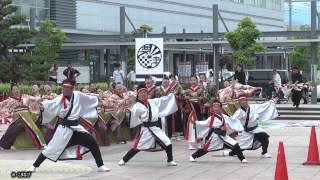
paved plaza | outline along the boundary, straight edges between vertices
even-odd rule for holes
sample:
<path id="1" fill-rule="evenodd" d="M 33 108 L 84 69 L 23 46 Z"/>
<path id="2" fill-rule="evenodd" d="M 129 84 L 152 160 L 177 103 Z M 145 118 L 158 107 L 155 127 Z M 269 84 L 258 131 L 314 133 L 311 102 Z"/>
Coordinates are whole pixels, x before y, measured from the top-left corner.
<path id="1" fill-rule="evenodd" d="M 285 125 L 299 122 L 297 121 L 278 121 L 273 120 L 266 124 L 267 130 L 271 137 L 269 151 L 273 158 L 269 159 L 264 159 L 260 157 L 261 150 L 253 151 L 245 151 L 246 158 L 250 163 L 242 165 L 236 157 L 222 157 L 222 151 L 212 152 L 192 163 L 187 160 L 193 151 L 187 149 L 187 143 L 184 141 L 173 141 L 174 158 L 178 165 L 177 167 L 167 167 L 165 162 L 166 156 L 165 151 L 152 153 L 148 152 L 141 152 L 132 159 L 126 166 L 122 167 L 117 165 L 118 162 L 128 149 L 132 147 L 132 141 L 125 145 L 114 145 L 106 147 L 101 147 L 102 154 L 106 166 L 111 168 L 111 172 L 103 173 L 95 172 L 96 168 L 93 158 L 90 154 L 85 155 L 84 160 L 78 161 L 61 161 L 56 163 L 46 160 L 37 173 L 32 174 L 31 179 L 99 179 L 103 178 L 112 180 L 131 179 L 147 180 L 154 179 L 176 180 L 181 179 L 210 179 L 231 180 L 250 179 L 269 180 L 274 178 L 277 152 L 279 141 L 283 141 L 285 146 L 286 161 L 290 180 L 320 180 L 320 166 L 302 166 L 307 157 L 310 131 L 310 127 L 284 127 Z M 0 179 L 11 179 L 10 175 L 12 171 L 16 171 L 23 170 L 29 167 L 40 152 L 39 150 L 8 150 L 0 151 Z M 320 134 L 319 129 L 317 129 L 318 139 Z"/>

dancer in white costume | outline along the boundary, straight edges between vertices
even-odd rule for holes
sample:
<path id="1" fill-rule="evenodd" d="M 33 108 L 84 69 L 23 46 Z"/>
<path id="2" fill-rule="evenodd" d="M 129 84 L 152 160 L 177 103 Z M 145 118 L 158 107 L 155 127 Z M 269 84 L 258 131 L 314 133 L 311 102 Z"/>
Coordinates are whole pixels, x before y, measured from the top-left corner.
<path id="1" fill-rule="evenodd" d="M 98 172 L 103 172 L 110 171 L 110 169 L 104 166 L 100 151 L 97 143 L 93 137 L 79 123 L 79 117 L 96 117 L 98 116 L 96 108 L 98 105 L 98 98 L 95 96 L 90 96 L 78 91 L 73 91 L 75 83 L 75 80 L 66 79 L 63 83 L 63 91 L 61 95 L 52 100 L 43 101 L 41 109 L 43 117 L 43 122 L 49 121 L 58 116 L 61 120 L 60 124 L 57 127 L 52 139 L 40 154 L 34 164 L 27 170 L 34 172 L 37 170 L 40 165 L 45 159 L 49 159 L 55 162 L 58 160 L 67 159 L 79 159 L 84 154 L 90 151 L 95 159 L 98 168 Z"/>
<path id="2" fill-rule="evenodd" d="M 241 107 L 236 111 L 232 117 L 234 119 L 239 119 L 244 128 L 244 130 L 241 134 L 238 142 L 242 150 L 255 150 L 262 146 L 262 157 L 266 158 L 270 158 L 272 157 L 268 154 L 269 136 L 263 128 L 259 127 L 258 122 L 270 120 L 278 117 L 278 112 L 276 108 L 275 101 L 271 100 L 262 104 L 248 104 L 248 100 L 245 95 L 241 95 L 238 99 L 239 103 Z M 236 155 L 232 150 L 228 155 Z"/>
<path id="3" fill-rule="evenodd" d="M 167 154 L 167 166 L 175 166 L 178 164 L 173 161 L 172 149 L 172 145 L 170 140 L 167 136 L 164 131 L 159 128 L 159 117 L 165 117 L 177 111 L 177 107 L 174 94 L 169 94 L 168 96 L 164 96 L 160 98 L 148 99 L 148 90 L 145 85 L 141 84 L 137 90 L 137 102 L 133 106 L 130 111 L 130 128 L 133 128 L 139 125 L 142 125 L 140 133 L 134 143 L 134 147 L 128 151 L 126 155 L 122 158 L 118 164 L 121 166 L 124 165 L 135 155 L 140 151 L 154 151 L 161 150 L 161 148 L 165 150 Z"/>
<path id="4" fill-rule="evenodd" d="M 243 163 L 248 163 L 244 156 L 237 141 L 231 138 L 228 134 L 233 130 L 242 132 L 243 128 L 239 121 L 231 118 L 226 115 L 222 114 L 222 103 L 218 100 L 214 100 L 212 105 L 212 109 L 214 113 L 211 117 L 204 121 L 195 121 L 195 129 L 197 138 L 205 138 L 205 143 L 203 148 L 197 150 L 189 159 L 193 163 L 197 157 L 198 158 L 206 154 L 211 151 L 216 151 L 221 150 L 225 148 L 231 149 L 237 155 L 239 160 Z"/>

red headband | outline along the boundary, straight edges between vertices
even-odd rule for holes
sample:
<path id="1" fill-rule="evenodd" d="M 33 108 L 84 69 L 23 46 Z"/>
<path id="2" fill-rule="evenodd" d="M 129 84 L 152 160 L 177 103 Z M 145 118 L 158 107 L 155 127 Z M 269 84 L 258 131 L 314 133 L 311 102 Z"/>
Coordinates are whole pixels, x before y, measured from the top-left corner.
<path id="1" fill-rule="evenodd" d="M 217 102 L 216 102 L 211 105 L 217 105 L 221 106 L 223 104 L 221 104 Z"/>
<path id="2" fill-rule="evenodd" d="M 65 83 L 64 85 L 63 83 L 63 87 L 68 88 L 74 88 L 74 86 L 70 84 Z"/>
<path id="3" fill-rule="evenodd" d="M 142 88 L 138 90 L 138 94 L 139 93 L 143 90 L 148 91 L 148 89 L 146 88 Z"/>
<path id="4" fill-rule="evenodd" d="M 237 99 L 239 100 L 247 100 L 248 98 L 244 96 L 242 96 Z"/>

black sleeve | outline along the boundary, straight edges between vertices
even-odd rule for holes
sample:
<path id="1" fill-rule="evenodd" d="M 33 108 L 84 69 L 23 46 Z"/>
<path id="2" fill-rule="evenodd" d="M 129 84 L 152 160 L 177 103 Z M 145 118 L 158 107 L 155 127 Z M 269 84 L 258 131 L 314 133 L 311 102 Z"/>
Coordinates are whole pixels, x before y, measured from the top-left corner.
<path id="1" fill-rule="evenodd" d="M 65 69 L 63 72 L 63 76 L 64 74 L 67 78 L 68 75 L 68 72 L 67 71 L 69 70 Z"/>
<path id="2" fill-rule="evenodd" d="M 296 74 L 298 75 L 292 75 L 292 79 L 291 77 L 292 81 L 292 83 L 296 83 L 294 82 L 298 81 L 298 83 L 302 83 L 303 82 L 302 75 L 300 74 Z"/>
<path id="3" fill-rule="evenodd" d="M 80 74 L 80 72 L 76 69 L 74 69 L 74 74 Z"/>
<path id="4" fill-rule="evenodd" d="M 241 72 L 240 76 L 240 80 L 239 81 L 243 83 L 241 84 L 245 84 L 245 73 L 243 72 Z"/>
<path id="5" fill-rule="evenodd" d="M 213 128 L 213 132 L 217 134 L 218 135 L 225 136 L 226 135 L 226 131 L 221 130 L 223 129 L 217 128 Z"/>
<path id="6" fill-rule="evenodd" d="M 303 78 L 301 74 L 299 76 L 299 83 L 303 83 Z"/>

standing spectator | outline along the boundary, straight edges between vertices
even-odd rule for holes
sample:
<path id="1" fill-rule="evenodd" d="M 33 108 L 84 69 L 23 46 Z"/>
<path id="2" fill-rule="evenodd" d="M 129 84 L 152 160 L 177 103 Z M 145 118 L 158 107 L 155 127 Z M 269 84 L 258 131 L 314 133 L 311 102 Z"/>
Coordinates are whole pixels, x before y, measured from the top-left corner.
<path id="1" fill-rule="evenodd" d="M 53 67 L 52 66 L 48 72 L 49 80 L 50 81 L 52 81 L 56 83 L 57 85 L 57 77 L 58 65 L 56 64 L 54 64 Z"/>
<path id="2" fill-rule="evenodd" d="M 214 83 L 214 74 L 212 69 L 209 70 L 209 75 L 208 80 Z"/>
<path id="3" fill-rule="evenodd" d="M 281 78 L 279 74 L 276 70 L 276 68 L 273 68 L 273 77 L 270 81 L 269 79 L 267 86 L 265 88 L 267 91 L 267 99 L 269 99 L 269 100 L 273 98 L 272 93 L 272 92 L 276 92 L 278 95 L 278 93 L 281 88 Z M 277 103 L 280 103 L 280 95 L 278 101 Z"/>
<path id="4" fill-rule="evenodd" d="M 97 94 L 97 88 L 95 83 L 91 82 L 89 86 L 89 89 L 90 93 L 94 93 Z"/>
<path id="5" fill-rule="evenodd" d="M 131 70 L 127 75 L 128 83 L 128 87 L 129 89 L 133 89 L 133 85 L 135 84 L 136 80 L 136 74 L 134 70 Z"/>
<path id="6" fill-rule="evenodd" d="M 115 66 L 115 70 L 113 72 L 113 76 L 115 83 L 119 83 L 123 85 L 124 83 L 124 73 L 121 69 L 121 65 L 118 63 L 116 63 Z"/>
<path id="7" fill-rule="evenodd" d="M 238 64 L 236 67 L 236 70 L 234 76 L 234 80 L 238 80 L 238 83 L 240 83 L 244 85 L 246 84 L 246 82 L 245 73 L 244 73 L 242 65 Z"/>
<path id="8" fill-rule="evenodd" d="M 304 101 L 303 105 L 304 104 L 307 104 L 308 102 L 308 95 L 309 89 L 308 87 L 304 87 L 302 91 L 302 97 Z M 307 81 L 306 75 L 303 70 L 301 70 L 300 73 L 302 76 L 303 83 L 305 83 L 306 85 Z"/>
<path id="9" fill-rule="evenodd" d="M 296 108 L 299 108 L 300 101 L 302 97 L 302 90 L 296 87 L 292 89 L 292 98 L 293 106 L 296 106 Z M 292 79 L 292 84 L 297 85 L 298 83 L 302 83 L 303 81 L 302 75 L 300 73 L 299 69 L 297 67 L 293 67 L 292 70 L 291 81 Z"/>
<path id="10" fill-rule="evenodd" d="M 66 79 L 71 79 L 76 80 L 77 77 L 80 76 L 80 72 L 76 69 L 72 68 L 71 64 L 69 62 L 66 67 L 68 67 L 63 71 L 63 75 L 67 76 L 66 77 Z"/>

